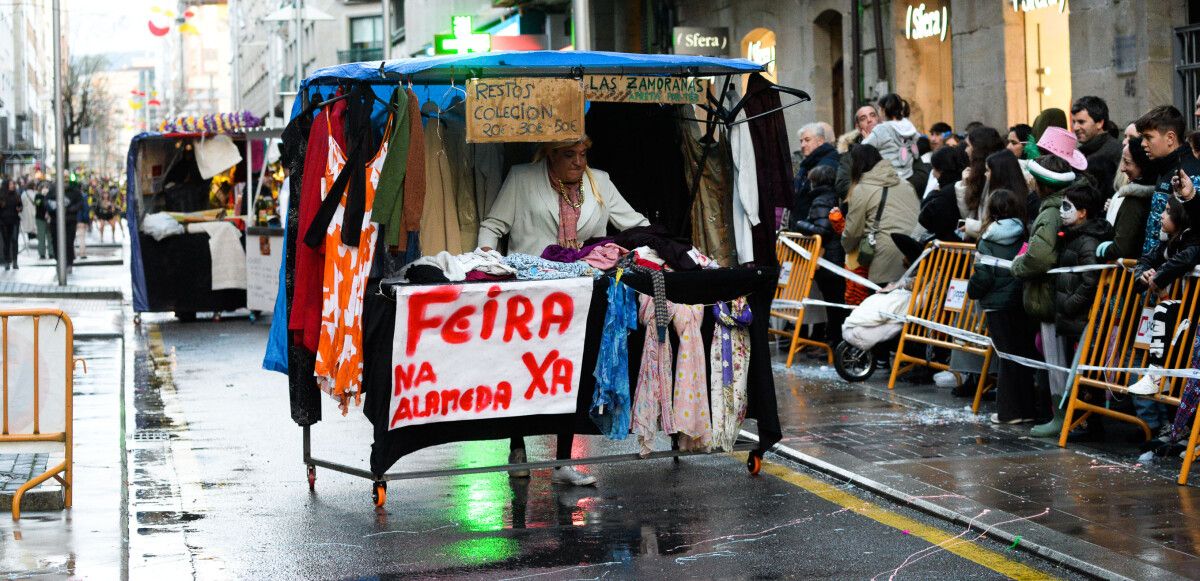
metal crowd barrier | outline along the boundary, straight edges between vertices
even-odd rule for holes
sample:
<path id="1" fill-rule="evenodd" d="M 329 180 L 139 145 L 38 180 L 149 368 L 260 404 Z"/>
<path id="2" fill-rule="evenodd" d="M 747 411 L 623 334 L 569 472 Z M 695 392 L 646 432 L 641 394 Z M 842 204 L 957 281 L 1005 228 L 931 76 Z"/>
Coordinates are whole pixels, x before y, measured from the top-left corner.
<path id="1" fill-rule="evenodd" d="M 2 411 L 0 415 L 0 444 L 24 442 L 60 442 L 64 444 L 64 460 L 21 486 L 12 499 L 12 517 L 19 521 L 21 501 L 26 492 L 53 477 L 63 486 L 65 507 L 70 509 L 72 502 L 73 470 L 72 405 L 74 358 L 72 321 L 66 313 L 58 309 L 14 309 L 0 311 L 0 365 L 2 380 Z M 61 325 L 64 349 L 61 363 L 43 361 L 44 352 L 52 350 L 54 345 L 43 345 L 43 335 L 52 335 L 61 328 L 48 325 Z M 58 381 L 63 383 L 60 403 L 53 392 L 60 386 L 49 385 Z M 53 368 L 61 364 L 61 379 Z M 30 320 L 28 330 L 21 322 Z"/>
<path id="2" fill-rule="evenodd" d="M 780 239 L 785 238 L 807 251 L 807 257 L 778 239 L 776 243 L 777 256 L 780 266 L 780 274 L 770 314 L 771 317 L 785 320 L 793 323 L 793 329 L 789 332 L 783 329 L 770 329 L 770 333 L 790 339 L 786 367 L 791 367 L 796 353 L 806 346 L 817 347 L 826 350 L 829 363 L 833 364 L 833 347 L 822 342 L 800 336 L 800 329 L 803 323 L 805 311 L 804 301 L 810 293 L 822 248 L 822 240 L 820 236 L 810 236 L 794 233 L 783 232 L 779 234 Z M 825 301 L 841 302 L 843 297 L 825 297 Z"/>
<path id="3" fill-rule="evenodd" d="M 1161 297 L 1149 292 L 1136 292 L 1133 260 L 1122 260 L 1119 268 L 1103 271 L 1089 318 L 1089 323 L 1079 342 L 1079 368 L 1074 374 L 1063 428 L 1058 444 L 1065 448 L 1069 432 L 1094 414 L 1138 425 L 1148 441 L 1153 435 L 1147 424 L 1135 415 L 1111 409 L 1104 405 L 1105 393 L 1128 394 L 1128 387 L 1141 376 L 1132 369 L 1148 367 L 1151 314 Z M 1195 270 L 1171 286 L 1162 298 L 1181 301 L 1172 336 L 1166 337 L 1167 345 L 1163 368 L 1167 370 L 1192 370 L 1192 359 L 1196 337 L 1196 316 L 1200 303 L 1200 279 Z M 1155 395 L 1141 397 L 1179 408 L 1188 377 L 1167 375 L 1160 380 L 1161 391 Z M 1191 465 L 1195 458 L 1200 423 L 1194 418 L 1178 483 L 1185 486 Z M 1099 390 L 1098 404 L 1083 400 L 1085 390 Z"/>
<path id="4" fill-rule="evenodd" d="M 961 337 L 955 337 L 934 327 L 939 326 L 987 337 L 984 314 L 976 302 L 968 299 L 966 295 L 967 282 L 974 271 L 975 244 L 934 241 L 930 253 L 920 264 L 913 284 L 912 297 L 901 334 L 888 384 L 889 389 L 893 389 L 898 376 L 920 365 L 939 370 L 949 370 L 949 365 L 926 358 L 912 356 L 905 353 L 905 345 L 912 343 L 968 353 L 984 357 L 975 393 L 972 409 L 977 414 L 982 396 L 993 385 L 989 382 L 988 371 L 993 353 L 990 343 L 976 343 Z"/>

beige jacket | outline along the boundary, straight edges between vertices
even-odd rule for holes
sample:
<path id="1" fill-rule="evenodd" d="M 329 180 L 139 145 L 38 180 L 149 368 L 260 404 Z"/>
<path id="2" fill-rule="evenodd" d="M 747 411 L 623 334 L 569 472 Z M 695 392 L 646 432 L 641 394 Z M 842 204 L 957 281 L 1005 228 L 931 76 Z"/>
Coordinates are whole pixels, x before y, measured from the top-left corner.
<path id="1" fill-rule="evenodd" d="M 873 282 L 882 285 L 898 280 L 906 270 L 902 255 L 891 239 L 890 233 L 908 235 L 916 228 L 919 211 L 919 203 L 912 187 L 906 180 L 901 180 L 890 163 L 884 160 L 862 176 L 859 182 L 852 187 L 847 198 L 848 209 L 842 243 L 847 253 L 857 253 L 860 241 L 876 228 L 875 217 L 881 200 L 884 187 L 888 188 L 888 196 L 877 232 L 875 257 L 869 268 L 868 278 Z"/>
<path id="2" fill-rule="evenodd" d="M 542 161 L 512 167 L 485 219 L 480 224 L 478 243 L 480 247 L 499 248 L 499 243 L 505 234 L 509 235 L 508 251 L 540 256 L 545 247 L 557 243 L 559 220 L 559 197 L 549 183 L 546 162 Z M 585 173 L 582 186 L 583 201 L 577 226 L 577 239 L 581 242 L 591 238 L 605 235 L 609 222 L 619 230 L 649 225 L 648 220 L 632 208 L 620 194 L 606 172 L 592 168 L 591 173 L 604 205 L 598 204 L 591 182 Z"/>

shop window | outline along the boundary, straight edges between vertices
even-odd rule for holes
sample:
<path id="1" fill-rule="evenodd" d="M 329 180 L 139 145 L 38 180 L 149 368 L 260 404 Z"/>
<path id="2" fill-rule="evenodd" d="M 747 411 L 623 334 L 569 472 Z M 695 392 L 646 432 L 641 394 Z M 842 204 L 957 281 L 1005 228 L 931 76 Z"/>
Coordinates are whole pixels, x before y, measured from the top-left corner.
<path id="1" fill-rule="evenodd" d="M 1069 7 L 1062 11 L 1051 7 L 1024 12 L 1027 98 L 1029 117 L 1033 118 L 1044 109 L 1055 107 L 1069 112 L 1071 103 L 1071 79 L 1069 25 Z"/>
<path id="2" fill-rule="evenodd" d="M 776 35 L 771 29 L 757 28 L 748 33 L 742 40 L 741 44 L 743 57 L 756 63 L 767 66 L 767 70 L 764 76 L 773 83 L 777 82 L 776 75 Z"/>

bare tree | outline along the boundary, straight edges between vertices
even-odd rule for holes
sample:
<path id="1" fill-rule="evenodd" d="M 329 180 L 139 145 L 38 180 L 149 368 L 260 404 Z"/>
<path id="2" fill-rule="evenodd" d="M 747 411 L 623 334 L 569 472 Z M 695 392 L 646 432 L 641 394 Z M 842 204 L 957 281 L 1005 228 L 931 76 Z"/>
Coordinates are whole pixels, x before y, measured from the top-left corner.
<path id="1" fill-rule="evenodd" d="M 108 90 L 106 81 L 99 74 L 108 68 L 108 59 L 103 55 L 86 55 L 72 60 L 69 65 L 63 88 L 63 160 L 70 162 L 69 147 L 73 140 L 78 140 L 85 128 L 106 126 L 112 114 L 112 100 Z"/>

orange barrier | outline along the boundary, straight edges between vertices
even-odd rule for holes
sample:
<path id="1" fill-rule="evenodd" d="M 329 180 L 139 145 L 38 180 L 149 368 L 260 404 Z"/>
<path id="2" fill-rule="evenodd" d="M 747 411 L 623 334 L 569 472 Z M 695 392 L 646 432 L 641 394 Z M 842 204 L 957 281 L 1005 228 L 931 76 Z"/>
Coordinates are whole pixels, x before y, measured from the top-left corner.
<path id="1" fill-rule="evenodd" d="M 1089 318 L 1089 323 L 1080 340 L 1078 357 L 1080 369 L 1074 374 L 1064 424 L 1058 443 L 1065 448 L 1069 432 L 1094 414 L 1138 425 L 1148 441 L 1153 435 L 1147 424 L 1135 415 L 1109 409 L 1102 404 L 1104 391 L 1127 395 L 1128 389 L 1141 375 L 1120 368 L 1145 368 L 1149 357 L 1149 318 L 1159 299 L 1151 293 L 1135 292 L 1134 260 L 1122 260 L 1120 268 L 1103 271 Z M 1172 344 L 1169 336 L 1163 369 L 1190 369 L 1190 358 L 1196 335 L 1196 316 L 1200 301 L 1200 280 L 1194 270 L 1167 289 L 1166 298 L 1181 301 L 1174 328 L 1177 333 L 1183 324 L 1189 325 Z M 1135 396 L 1178 407 L 1187 379 L 1183 377 L 1165 377 L 1160 381 L 1161 391 L 1154 396 Z M 1178 482 L 1185 486 L 1191 465 L 1195 458 L 1200 423 L 1194 420 Z M 1084 401 L 1084 395 L 1090 391 L 1100 394 L 1099 403 Z"/>
<path id="2" fill-rule="evenodd" d="M 935 241 L 928 256 L 920 264 L 913 284 L 912 297 L 907 313 L 908 317 L 903 326 L 888 385 L 893 390 L 898 376 L 920 365 L 939 370 L 949 370 L 949 365 L 904 354 L 905 344 L 914 343 L 969 353 L 983 357 L 983 363 L 973 403 L 972 410 L 977 413 L 984 393 L 993 386 L 988 382 L 988 371 L 993 353 L 990 343 L 980 344 L 955 337 L 921 323 L 927 322 L 978 335 L 986 335 L 984 314 L 975 301 L 968 300 L 965 287 L 974 270 L 975 245 L 971 244 Z"/>
<path id="3" fill-rule="evenodd" d="M 791 368 L 795 354 L 805 346 L 817 347 L 826 350 L 829 363 L 833 363 L 833 347 L 825 343 L 800 336 L 805 310 L 803 302 L 809 295 L 822 249 L 822 241 L 820 236 L 808 236 L 795 233 L 784 232 L 779 234 L 776 246 L 777 257 L 780 265 L 780 276 L 770 313 L 771 317 L 781 318 L 794 324 L 792 331 L 770 329 L 770 333 L 790 338 L 790 341 L 786 363 L 787 367 Z M 807 251 L 807 257 L 784 243 L 783 237 Z M 825 297 L 828 302 L 842 302 L 842 297 Z"/>
<path id="4" fill-rule="evenodd" d="M 0 425 L 0 444 L 22 442 L 62 442 L 65 447 L 65 457 L 63 461 L 22 485 L 14 495 L 12 503 L 13 520 L 19 520 L 21 500 L 26 492 L 52 477 L 64 487 L 64 507 L 70 508 L 72 503 L 73 470 L 72 449 L 72 403 L 74 358 L 72 321 L 66 313 L 57 309 L 17 309 L 0 311 L 0 368 L 2 372 L 2 419 Z M 50 405 L 42 401 L 44 372 L 54 372 L 42 369 L 40 336 L 44 325 L 57 322 L 65 325 L 65 341 L 63 377 L 65 384 L 63 399 L 65 414 L 61 430 L 45 432 L 42 427 L 57 420 L 51 416 L 43 418 L 43 410 Z M 10 349 L 10 336 L 15 331 L 10 324 L 14 318 L 32 320 L 31 346 L 19 345 L 17 349 Z M 10 383 L 10 363 L 15 356 L 18 364 L 31 362 L 27 368 L 30 372 L 32 389 L 24 389 L 24 385 L 11 385 L 20 380 L 15 376 Z M 32 412 L 28 429 L 18 427 L 16 415 L 25 416 L 27 402 Z M 23 371 L 22 366 L 16 366 L 13 371 Z M 21 402 L 15 398 L 30 398 Z"/>

